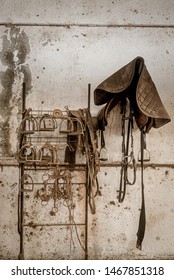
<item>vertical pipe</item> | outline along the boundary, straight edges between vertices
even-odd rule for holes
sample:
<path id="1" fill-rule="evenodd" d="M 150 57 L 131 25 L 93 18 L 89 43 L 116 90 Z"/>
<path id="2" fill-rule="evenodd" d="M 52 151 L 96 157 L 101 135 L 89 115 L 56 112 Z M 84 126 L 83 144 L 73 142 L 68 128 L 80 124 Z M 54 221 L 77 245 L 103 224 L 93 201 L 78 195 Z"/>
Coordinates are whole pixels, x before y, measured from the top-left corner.
<path id="1" fill-rule="evenodd" d="M 88 109 L 90 113 L 90 108 L 91 94 L 91 84 L 88 84 Z"/>
<path id="2" fill-rule="evenodd" d="M 23 87 L 22 92 L 22 117 L 24 120 L 24 115 L 26 107 L 26 95 L 25 97 L 26 89 L 26 84 L 24 83 L 23 82 L 22 89 Z"/>
<path id="3" fill-rule="evenodd" d="M 88 178 L 88 166 L 86 163 L 86 179 L 85 177 L 86 181 L 86 200 L 85 215 L 85 260 L 88 260 L 88 183 L 89 185 Z"/>
<path id="4" fill-rule="evenodd" d="M 86 162 L 86 199 L 85 216 L 85 258 L 87 261 L 88 257 L 88 195 L 89 195 L 88 193 L 89 177 L 88 162 Z M 91 84 L 88 84 L 88 110 L 90 113 L 90 108 L 91 92 Z"/>
<path id="5" fill-rule="evenodd" d="M 19 176 L 20 180 L 19 186 L 20 186 L 19 192 L 18 203 L 18 229 L 20 236 L 20 252 L 18 257 L 20 260 L 24 259 L 24 255 L 23 240 L 23 221 L 24 215 L 23 217 L 24 207 L 24 194 L 23 190 L 24 188 L 23 183 L 21 179 L 23 177 L 24 173 L 24 163 L 20 163 L 20 172 Z M 27 84 L 23 83 L 22 90 L 22 109 L 22 120 L 23 120 L 25 116 L 26 102 L 26 98 L 25 94 L 26 90 L 26 85 Z M 21 148 L 23 140 L 23 135 L 21 135 L 20 140 L 20 148 Z M 25 130 L 25 128 L 21 130 Z"/>

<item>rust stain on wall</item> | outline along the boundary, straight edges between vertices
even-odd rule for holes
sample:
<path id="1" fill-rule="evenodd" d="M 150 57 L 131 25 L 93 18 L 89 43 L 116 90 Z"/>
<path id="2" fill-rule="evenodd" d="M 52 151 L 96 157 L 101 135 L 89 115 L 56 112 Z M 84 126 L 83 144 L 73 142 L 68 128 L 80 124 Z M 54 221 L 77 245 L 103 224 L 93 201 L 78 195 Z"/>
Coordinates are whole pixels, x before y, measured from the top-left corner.
<path id="1" fill-rule="evenodd" d="M 21 105 L 20 98 L 21 97 L 17 97 L 16 92 L 14 88 L 15 84 L 22 85 L 22 81 L 26 83 L 26 94 L 30 92 L 31 86 L 31 74 L 29 66 L 26 63 L 26 58 L 30 51 L 29 40 L 26 33 L 18 27 L 12 27 L 6 29 L 2 37 L 2 45 L 0 53 L 0 57 L 1 63 L 6 68 L 4 71 L 0 71 L 0 81 L 1 85 L 0 100 L 0 128 L 1 126 L 0 135 L 0 156 L 4 156 L 8 157 L 14 155 L 11 151 L 10 136 L 10 115 L 11 117 L 13 107 Z"/>

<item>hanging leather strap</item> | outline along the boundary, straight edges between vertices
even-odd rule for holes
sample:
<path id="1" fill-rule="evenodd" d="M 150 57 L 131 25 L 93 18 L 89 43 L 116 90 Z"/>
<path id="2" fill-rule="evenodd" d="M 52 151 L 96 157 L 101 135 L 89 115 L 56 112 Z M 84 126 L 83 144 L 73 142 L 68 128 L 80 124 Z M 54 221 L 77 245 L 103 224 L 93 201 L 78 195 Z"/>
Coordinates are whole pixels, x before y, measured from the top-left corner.
<path id="1" fill-rule="evenodd" d="M 123 202 L 126 194 L 126 191 L 127 185 L 132 185 L 135 183 L 136 179 L 136 164 L 134 156 L 133 147 L 133 123 L 134 113 L 132 108 L 130 106 L 130 111 L 128 116 L 126 116 L 126 100 L 122 105 L 121 109 L 122 121 L 122 164 L 120 174 L 120 184 L 118 193 L 118 199 L 120 203 Z M 130 164 L 132 165 L 133 173 L 133 177 L 132 182 L 128 177 L 128 168 Z M 129 152 L 129 151 L 130 141 L 131 143 L 131 152 Z M 126 125 L 126 122 L 128 122 L 127 126 Z M 127 133 L 126 131 L 126 127 L 127 127 Z"/>
<path id="2" fill-rule="evenodd" d="M 141 210 L 139 220 L 139 225 L 137 235 L 137 239 L 136 248 L 140 250 L 142 249 L 142 242 L 144 238 L 146 222 L 145 206 L 144 189 L 143 172 L 144 168 L 143 164 L 144 160 L 144 156 L 145 140 L 145 133 L 146 133 L 144 129 L 142 129 L 141 132 L 141 191 L 142 199 Z"/>
<path id="3" fill-rule="evenodd" d="M 101 135 L 101 149 L 104 148 L 105 148 L 105 144 L 104 131 L 102 130 L 100 131 Z"/>

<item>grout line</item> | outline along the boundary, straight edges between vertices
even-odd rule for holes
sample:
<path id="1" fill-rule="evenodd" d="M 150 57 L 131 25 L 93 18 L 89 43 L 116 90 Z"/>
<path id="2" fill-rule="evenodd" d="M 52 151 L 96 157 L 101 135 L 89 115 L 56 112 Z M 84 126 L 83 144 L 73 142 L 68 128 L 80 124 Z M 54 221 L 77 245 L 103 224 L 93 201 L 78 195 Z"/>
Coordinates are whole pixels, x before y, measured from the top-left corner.
<path id="1" fill-rule="evenodd" d="M 170 168 L 174 168 L 174 163 L 154 163 L 150 162 L 152 163 L 144 163 L 144 168 L 150 167 L 153 168 L 163 167 Z M 101 163 L 100 165 L 101 169 L 103 167 L 119 167 L 121 166 L 121 162 L 109 162 L 105 163 Z M 77 170 L 79 170 L 75 168 L 85 168 L 86 164 L 76 164 L 72 166 L 64 165 L 62 163 L 61 167 L 73 169 L 74 171 Z M 9 163 L 5 162 L 1 161 L 0 163 L 0 167 L 19 167 L 19 165 L 20 164 L 11 162 Z M 141 164 L 137 162 L 137 167 L 140 167 L 141 165 Z M 27 168 L 31 167 L 31 165 L 25 165 Z M 36 166 L 39 167 L 43 167 L 41 166 Z M 82 171 L 81 169 L 78 171 Z M 35 170 L 34 168 L 33 170 Z"/>
<path id="2" fill-rule="evenodd" d="M 82 27 L 89 27 L 93 28 L 97 27 L 106 28 L 174 28 L 174 24 L 169 25 L 159 24 L 89 24 L 85 23 L 80 24 L 74 23 L 65 24 L 47 23 L 18 23 L 20 22 L 12 23 L 2 22 L 1 21 L 0 26 L 4 26 L 8 27 L 8 28 L 17 26 L 30 27 L 62 27 L 66 28 L 77 27 L 81 28 Z"/>

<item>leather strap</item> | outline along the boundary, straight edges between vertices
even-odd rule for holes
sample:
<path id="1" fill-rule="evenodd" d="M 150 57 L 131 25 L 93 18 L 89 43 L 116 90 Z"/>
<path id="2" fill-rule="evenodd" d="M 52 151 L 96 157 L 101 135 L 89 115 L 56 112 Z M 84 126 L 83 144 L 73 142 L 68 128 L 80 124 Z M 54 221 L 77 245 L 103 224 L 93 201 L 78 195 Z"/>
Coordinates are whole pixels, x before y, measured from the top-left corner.
<path id="1" fill-rule="evenodd" d="M 136 248 L 140 250 L 142 249 L 142 242 L 144 238 L 146 223 L 145 205 L 144 190 L 144 182 L 143 177 L 144 163 L 143 165 L 144 160 L 144 156 L 145 140 L 145 131 L 143 128 L 141 131 L 141 189 L 142 201 L 140 214 L 139 221 L 139 225 L 137 235 L 137 239 Z"/>
<path id="2" fill-rule="evenodd" d="M 87 162 L 87 169 L 88 179 L 87 186 L 88 188 L 89 204 L 92 215 L 96 213 L 95 197 L 98 192 L 98 185 L 97 174 L 100 168 L 100 165 L 99 154 L 97 150 L 97 140 L 96 135 L 93 128 L 92 119 L 89 110 L 85 109 L 84 109 L 82 113 L 83 113 L 85 122 L 86 123 L 85 144 L 85 150 Z M 95 191 L 96 189 L 96 193 L 95 195 Z"/>
<path id="3" fill-rule="evenodd" d="M 126 100 L 123 100 L 121 105 L 122 105 L 121 109 L 122 123 L 122 164 L 120 174 L 120 184 L 118 194 L 119 192 L 118 198 L 119 202 L 123 202 L 126 194 L 126 189 L 127 185 L 132 185 L 135 183 L 136 179 L 136 164 L 134 156 L 133 147 L 133 133 L 132 135 L 133 127 L 133 119 L 134 115 L 133 111 L 131 107 L 130 108 L 129 116 L 126 116 Z M 130 164 L 132 165 L 133 173 L 133 180 L 131 181 L 129 180 L 128 175 L 128 165 Z M 130 138 L 131 136 L 131 152 L 129 153 Z M 128 122 L 127 127 L 127 132 L 125 131 L 126 129 L 126 122 Z M 126 136 L 127 133 L 127 138 Z"/>

